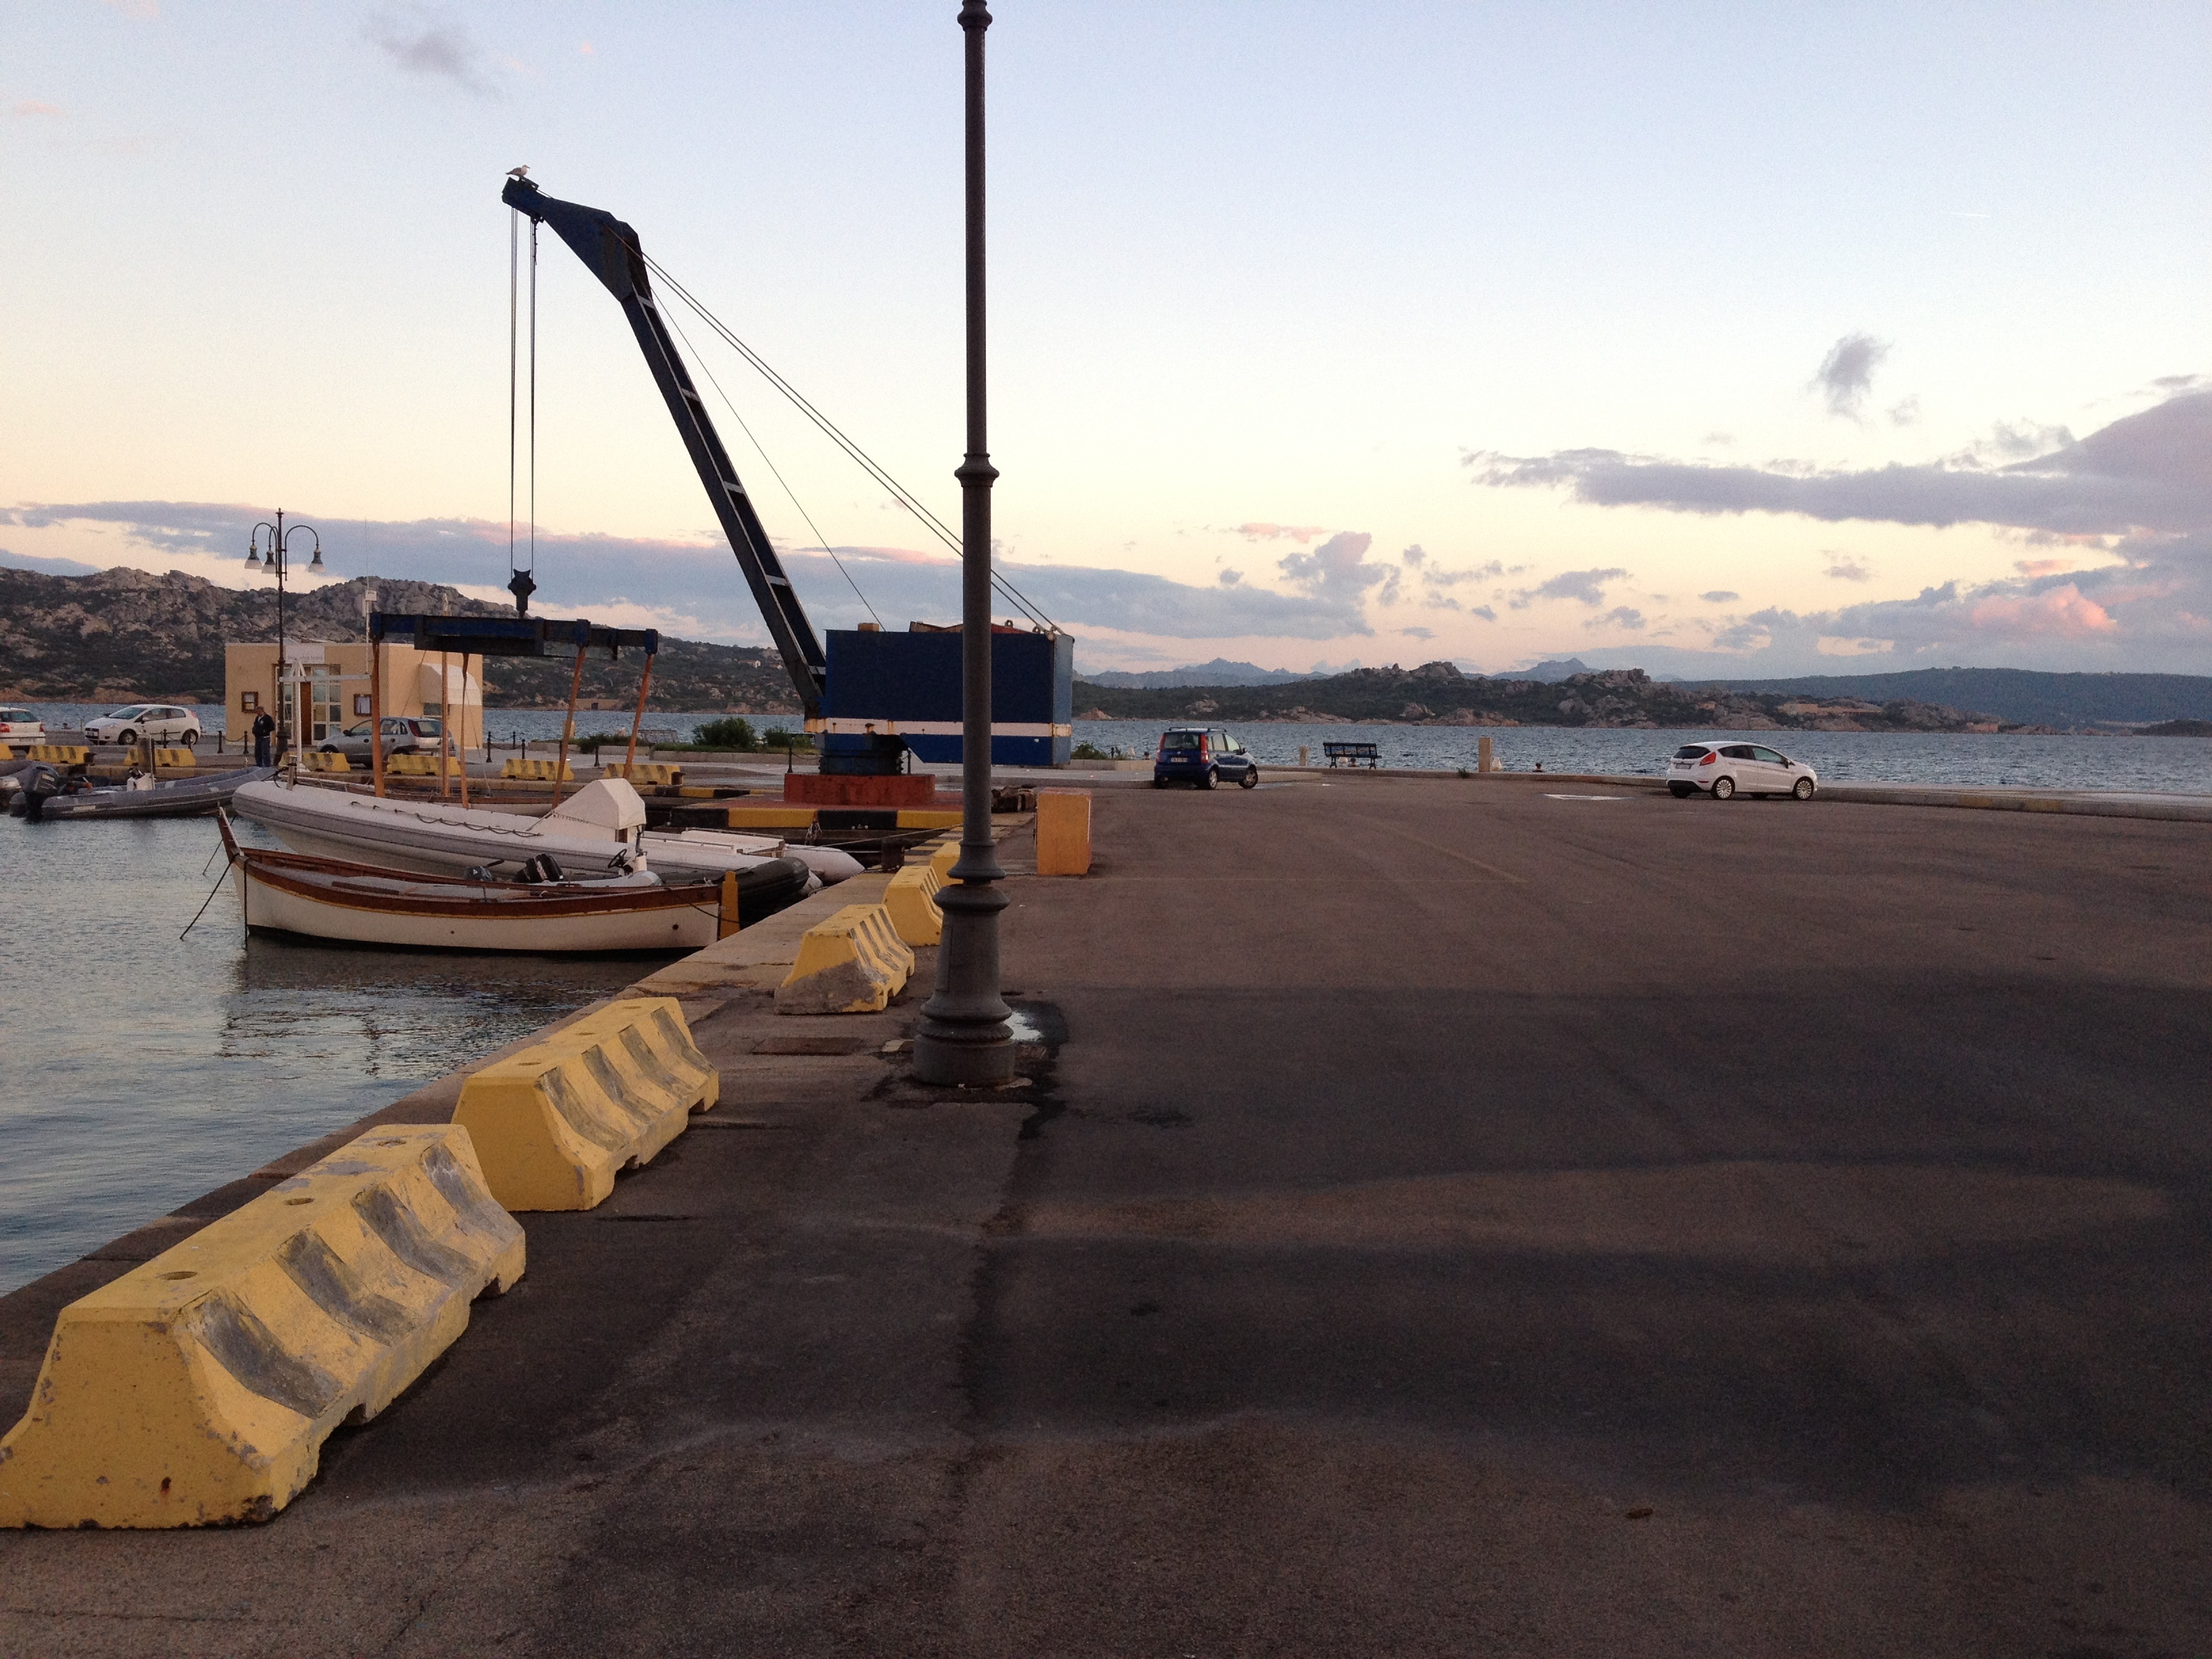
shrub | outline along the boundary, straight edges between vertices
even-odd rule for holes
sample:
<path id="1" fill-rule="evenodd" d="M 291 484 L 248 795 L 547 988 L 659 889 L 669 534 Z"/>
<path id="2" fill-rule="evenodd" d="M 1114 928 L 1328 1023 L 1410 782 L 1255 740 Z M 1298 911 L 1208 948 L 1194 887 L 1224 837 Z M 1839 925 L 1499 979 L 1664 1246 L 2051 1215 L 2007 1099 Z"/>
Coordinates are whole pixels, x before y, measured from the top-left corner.
<path id="1" fill-rule="evenodd" d="M 811 737 L 804 732 L 793 732 L 780 727 L 768 728 L 761 735 L 762 744 L 767 750 L 777 751 L 787 750 L 808 751 L 814 747 Z"/>
<path id="2" fill-rule="evenodd" d="M 759 738 L 749 720 L 738 716 L 729 716 L 704 723 L 696 727 L 693 733 L 693 744 L 702 748 L 750 752 L 762 747 Z"/>
<path id="3" fill-rule="evenodd" d="M 1113 757 L 1105 751 L 1087 740 L 1075 745 L 1071 751 L 1071 758 L 1075 760 L 1093 761 L 1103 761 Z"/>

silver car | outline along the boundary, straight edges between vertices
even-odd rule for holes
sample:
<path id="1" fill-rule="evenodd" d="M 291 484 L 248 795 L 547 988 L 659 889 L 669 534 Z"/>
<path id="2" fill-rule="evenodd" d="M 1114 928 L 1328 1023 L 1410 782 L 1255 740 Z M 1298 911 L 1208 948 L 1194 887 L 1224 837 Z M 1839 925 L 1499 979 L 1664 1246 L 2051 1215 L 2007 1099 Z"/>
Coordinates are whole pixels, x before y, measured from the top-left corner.
<path id="1" fill-rule="evenodd" d="M 1694 742 L 1680 746 L 1668 760 L 1666 778 L 1670 793 L 1680 799 L 1702 793 L 1717 799 L 1728 799 L 1741 793 L 1755 796 L 1790 795 L 1802 801 L 1812 799 L 1819 785 L 1815 769 L 1765 746 L 1745 743 Z"/>
<path id="2" fill-rule="evenodd" d="M 442 730 L 439 718 L 385 716 L 382 722 L 384 748 L 386 756 L 434 751 L 440 746 Z M 369 757 L 371 721 L 363 720 L 315 745 L 323 752 L 344 754 L 353 758 Z"/>

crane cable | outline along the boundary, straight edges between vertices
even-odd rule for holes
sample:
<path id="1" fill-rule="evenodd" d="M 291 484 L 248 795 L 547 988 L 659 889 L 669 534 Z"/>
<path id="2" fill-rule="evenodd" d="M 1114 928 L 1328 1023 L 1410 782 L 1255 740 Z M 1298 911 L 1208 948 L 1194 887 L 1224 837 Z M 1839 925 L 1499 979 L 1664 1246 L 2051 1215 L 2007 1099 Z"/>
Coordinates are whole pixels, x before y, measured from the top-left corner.
<path id="1" fill-rule="evenodd" d="M 852 574 L 828 542 L 741 414 L 673 316 L 667 319 L 678 337 L 690 353 L 762 460 L 774 476 L 810 530 L 880 628 L 882 619 Z"/>
<path id="2" fill-rule="evenodd" d="M 934 514 L 684 288 L 667 270 L 632 244 L 627 245 L 702 321 L 736 350 L 807 418 L 911 514 L 957 554 L 963 550 L 959 538 Z M 1060 631 L 1052 621 L 994 567 L 991 575 L 993 585 L 1034 622 L 1051 632 Z"/>

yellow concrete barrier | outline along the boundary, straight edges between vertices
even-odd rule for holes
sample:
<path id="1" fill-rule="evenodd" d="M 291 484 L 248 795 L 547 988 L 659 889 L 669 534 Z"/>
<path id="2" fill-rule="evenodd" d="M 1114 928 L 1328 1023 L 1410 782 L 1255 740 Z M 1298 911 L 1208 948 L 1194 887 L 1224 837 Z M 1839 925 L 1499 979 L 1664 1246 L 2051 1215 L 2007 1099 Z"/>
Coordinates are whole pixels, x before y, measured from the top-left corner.
<path id="1" fill-rule="evenodd" d="M 950 880 L 951 868 L 957 860 L 960 848 L 957 840 L 951 840 L 933 849 L 928 861 L 929 866 L 937 875 L 941 884 Z"/>
<path id="2" fill-rule="evenodd" d="M 312 750 L 301 751 L 299 757 L 303 769 L 318 773 L 349 773 L 352 769 L 348 757 L 341 753 L 327 753 Z"/>
<path id="3" fill-rule="evenodd" d="M 155 762 L 156 768 L 197 769 L 197 758 L 195 751 L 190 748 L 173 747 L 169 748 L 157 748 L 155 751 Z"/>
<path id="4" fill-rule="evenodd" d="M 675 999 L 644 996 L 614 1002 L 467 1079 L 453 1120 L 470 1130 L 492 1196 L 514 1211 L 584 1210 L 607 1198 L 621 1170 L 648 1162 L 687 1127 L 690 1112 L 708 1109 L 719 1099 L 719 1073 L 695 1046 Z"/>
<path id="5" fill-rule="evenodd" d="M 811 827 L 816 821 L 816 810 L 810 806 L 732 806 L 726 809 L 728 827 L 739 830 L 784 829 L 802 829 Z"/>
<path id="6" fill-rule="evenodd" d="M 800 1015 L 880 1012 L 904 985 L 915 965 L 913 951 L 899 935 L 884 904 L 847 906 L 802 936 L 799 955 L 791 971 L 775 995 L 777 1013 Z"/>
<path id="7" fill-rule="evenodd" d="M 30 746 L 27 758 L 33 760 L 67 765 L 89 764 L 90 752 L 88 745 L 34 744 Z"/>
<path id="8" fill-rule="evenodd" d="M 1091 862 L 1091 798 L 1087 793 L 1039 789 L 1036 798 L 1036 866 L 1039 876 L 1079 876 L 1087 873 Z"/>
<path id="9" fill-rule="evenodd" d="M 565 760 L 560 761 L 511 757 L 503 763 L 500 776 L 505 780 L 572 782 L 575 781 L 573 769 Z"/>
<path id="10" fill-rule="evenodd" d="M 941 884 L 933 868 L 927 864 L 907 865 L 893 874 L 884 891 L 883 902 L 899 939 L 908 946 L 936 945 L 940 942 L 942 915 L 934 897 Z"/>
<path id="11" fill-rule="evenodd" d="M 439 757 L 419 753 L 391 756 L 386 762 L 386 769 L 389 774 L 399 775 L 439 776 Z M 457 757 L 445 757 L 445 775 L 456 777 L 463 775 L 463 765 Z"/>
<path id="12" fill-rule="evenodd" d="M 5 743 L 0 743 L 0 763 L 11 762 L 16 758 L 12 746 Z"/>
<path id="13" fill-rule="evenodd" d="M 600 776 L 626 778 L 634 784 L 641 783 L 656 786 L 681 786 L 682 767 L 672 763 L 607 762 L 599 767 Z"/>
<path id="14" fill-rule="evenodd" d="M 267 1520 L 315 1476 L 321 1443 L 339 1422 L 374 1417 L 467 1328 L 470 1303 L 490 1285 L 506 1290 L 525 1270 L 523 1232 L 486 1192 L 467 1133 L 448 1124 L 378 1128 L 60 1312 L 27 1414 L 0 1444 L 0 1525 L 157 1528 Z"/>
<path id="15" fill-rule="evenodd" d="M 915 829 L 957 830 L 963 826 L 963 814 L 957 810 L 921 809 L 899 809 L 896 825 L 902 830 Z"/>

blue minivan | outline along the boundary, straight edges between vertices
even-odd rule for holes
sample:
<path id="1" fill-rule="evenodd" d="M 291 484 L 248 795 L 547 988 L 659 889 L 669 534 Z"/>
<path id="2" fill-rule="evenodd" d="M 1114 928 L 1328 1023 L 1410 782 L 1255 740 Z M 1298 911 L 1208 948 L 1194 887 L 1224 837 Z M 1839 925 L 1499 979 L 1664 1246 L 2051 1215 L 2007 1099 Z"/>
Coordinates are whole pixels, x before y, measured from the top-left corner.
<path id="1" fill-rule="evenodd" d="M 1164 732 L 1155 759 L 1154 787 L 1164 787 L 1171 782 L 1184 781 L 1203 788 L 1213 788 L 1218 781 L 1232 781 L 1247 789 L 1255 787 L 1259 780 L 1257 763 L 1236 738 L 1221 727 L 1182 727 Z"/>

